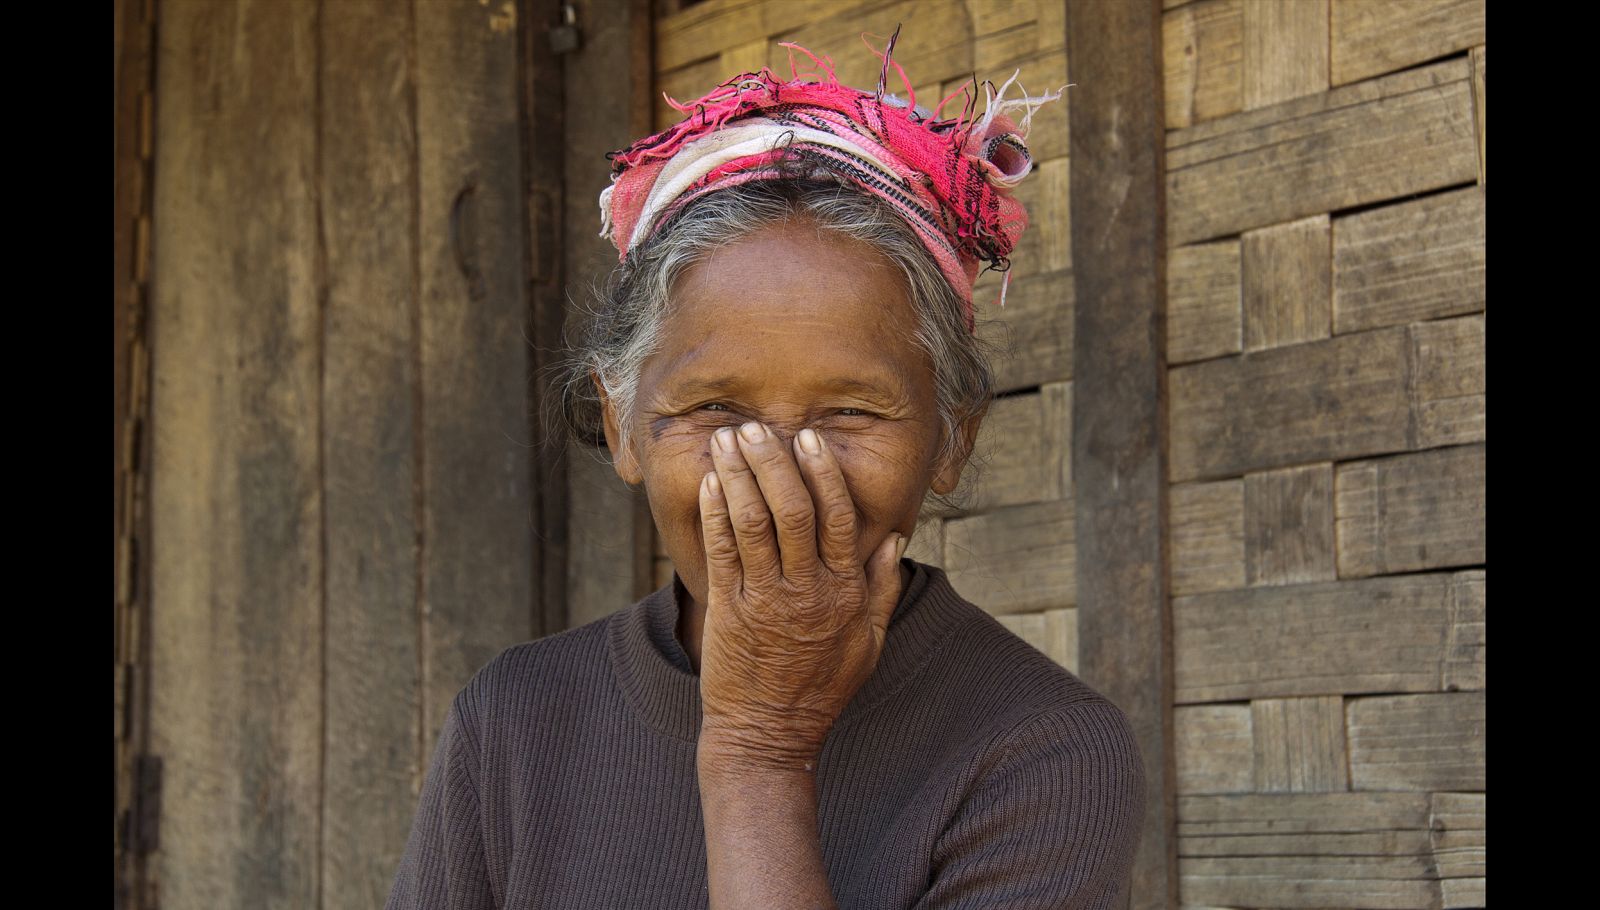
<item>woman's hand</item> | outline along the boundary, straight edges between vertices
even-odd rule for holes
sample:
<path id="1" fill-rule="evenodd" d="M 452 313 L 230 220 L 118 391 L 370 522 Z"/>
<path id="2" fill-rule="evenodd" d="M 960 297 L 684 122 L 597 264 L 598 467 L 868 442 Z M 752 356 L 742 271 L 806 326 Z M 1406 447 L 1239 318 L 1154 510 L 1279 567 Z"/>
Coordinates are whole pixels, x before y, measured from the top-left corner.
<path id="1" fill-rule="evenodd" d="M 892 532 L 873 552 L 865 566 L 857 563 L 858 527 L 854 506 L 837 461 L 816 432 L 803 429 L 791 448 L 760 423 L 748 423 L 735 433 L 731 427 L 717 431 L 710 445 L 716 470 L 702 478 L 700 508 L 708 574 L 708 601 L 701 646 L 702 752 L 711 751 L 720 761 L 757 770 L 812 770 L 830 727 L 877 665 L 901 585 L 898 564 L 905 538 Z"/>

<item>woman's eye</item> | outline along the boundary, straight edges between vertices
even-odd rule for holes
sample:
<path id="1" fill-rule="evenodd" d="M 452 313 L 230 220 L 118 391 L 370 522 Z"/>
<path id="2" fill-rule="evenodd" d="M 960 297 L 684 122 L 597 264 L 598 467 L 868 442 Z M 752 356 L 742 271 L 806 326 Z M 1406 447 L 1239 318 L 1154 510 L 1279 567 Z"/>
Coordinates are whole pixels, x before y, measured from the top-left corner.
<path id="1" fill-rule="evenodd" d="M 852 417 L 865 416 L 872 416 L 869 412 L 859 408 L 844 408 L 840 410 L 840 416 Z"/>

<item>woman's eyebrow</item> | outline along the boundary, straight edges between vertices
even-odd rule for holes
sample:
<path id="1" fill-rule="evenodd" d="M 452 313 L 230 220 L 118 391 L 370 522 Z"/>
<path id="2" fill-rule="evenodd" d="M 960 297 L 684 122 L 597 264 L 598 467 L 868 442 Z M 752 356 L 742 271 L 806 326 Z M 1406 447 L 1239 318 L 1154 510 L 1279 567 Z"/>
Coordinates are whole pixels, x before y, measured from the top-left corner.
<path id="1" fill-rule="evenodd" d="M 816 386 L 819 391 L 860 395 L 879 398 L 896 396 L 895 387 L 890 384 L 846 376 L 838 376 L 817 381 Z M 743 390 L 745 384 L 736 377 L 717 378 L 691 378 L 672 383 L 672 390 L 676 395 L 690 396 L 704 394 L 727 394 Z"/>

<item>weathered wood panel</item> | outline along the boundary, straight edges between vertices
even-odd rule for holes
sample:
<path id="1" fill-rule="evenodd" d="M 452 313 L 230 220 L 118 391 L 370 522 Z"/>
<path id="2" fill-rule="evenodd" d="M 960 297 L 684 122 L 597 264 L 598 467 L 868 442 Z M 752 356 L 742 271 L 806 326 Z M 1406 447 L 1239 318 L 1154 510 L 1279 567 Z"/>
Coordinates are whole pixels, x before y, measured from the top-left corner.
<path id="1" fill-rule="evenodd" d="M 1175 480 L 1218 478 L 1285 465 L 1350 459 L 1484 439 L 1484 341 L 1481 315 L 1338 336 L 1329 339 L 1174 368 L 1170 374 L 1172 475 Z"/>
<path id="2" fill-rule="evenodd" d="M 996 614 L 1022 613 L 1075 605 L 1077 592 L 1075 575 L 1076 555 L 1073 500 L 1063 499 L 1002 508 L 985 513 L 945 520 L 945 565 L 953 587 L 975 603 Z"/>
<path id="3" fill-rule="evenodd" d="M 568 469 L 571 560 L 568 567 L 568 627 L 577 627 L 604 617 L 635 602 L 634 590 L 640 582 L 635 576 L 635 529 L 632 520 L 636 495 L 621 481 L 604 450 L 575 445 L 569 450 Z M 647 580 L 657 587 L 671 578 L 669 560 L 664 580 L 659 574 Z"/>
<path id="4" fill-rule="evenodd" d="M 1485 790 L 1486 778 L 1486 691 L 1474 691 L 1375 696 L 1350 699 L 1347 706 L 1351 787 L 1363 790 Z"/>
<path id="5" fill-rule="evenodd" d="M 1245 558 L 1244 482 L 1236 479 L 1206 483 L 1176 484 L 1169 489 L 1172 587 L 1174 596 L 1240 588 L 1246 585 Z"/>
<path id="6" fill-rule="evenodd" d="M 1456 587 L 1481 581 L 1481 573 L 1438 573 L 1289 586 L 1273 586 L 1178 597 L 1173 602 L 1176 696 L 1179 703 L 1287 696 L 1371 692 L 1435 692 L 1443 688 L 1441 665 L 1447 653 Z"/>
<path id="7" fill-rule="evenodd" d="M 1330 57 L 1332 83 L 1339 85 L 1416 65 L 1484 43 L 1486 28 L 1486 0 L 1413 0 L 1403 3 L 1345 2 L 1332 2 L 1330 21 L 1331 50 Z"/>
<path id="8" fill-rule="evenodd" d="M 1070 671 L 1075 672 L 1079 669 L 1076 609 L 1045 610 L 1038 613 L 1008 614 L 997 617 L 1004 626 Z"/>
<path id="9" fill-rule="evenodd" d="M 1283 907 L 1426 908 L 1438 906 L 1439 883 L 1433 880 L 1433 852 L 1429 838 L 1430 812 L 1428 793 L 1379 793 L 1251 794 L 1178 797 L 1178 829 L 1182 903 L 1238 907 Z"/>
<path id="10" fill-rule="evenodd" d="M 322 382 L 326 577 L 326 736 L 322 788 L 321 896 L 325 907 L 380 906 L 387 897 L 415 808 L 415 783 L 427 769 L 419 711 L 421 614 L 418 570 L 421 494 L 416 462 L 420 413 L 417 327 L 421 319 L 417 271 L 415 82 L 409 58 L 415 36 L 413 18 L 380 1 L 331 4 L 322 10 L 320 43 L 328 52 L 319 55 L 322 220 L 325 267 Z"/>
<path id="11" fill-rule="evenodd" d="M 1064 498 L 1071 496 L 1070 432 L 1071 416 L 1071 383 L 1048 383 L 1038 392 L 995 399 L 981 425 L 974 458 L 980 460 L 978 483 L 966 508 L 972 511 L 985 511 L 1004 506 Z"/>
<path id="12" fill-rule="evenodd" d="M 1477 139 L 1473 126 L 1470 75 L 1465 61 L 1444 62 L 1168 133 L 1168 243 L 1177 245 L 1215 238 L 1258 227 L 1477 180 Z"/>
<path id="13" fill-rule="evenodd" d="M 1480 315 L 1418 323 L 1410 327 L 1410 357 L 1413 364 L 1416 437 L 1414 448 L 1428 448 L 1477 442 L 1486 439 L 1486 316 Z"/>
<path id="14" fill-rule="evenodd" d="M 1166 125 L 1169 130 L 1185 128 L 1197 123 L 1235 113 L 1243 109 L 1244 12 L 1242 0 L 1200 0 L 1179 6 L 1171 3 L 1162 20 L 1165 112 Z"/>
<path id="15" fill-rule="evenodd" d="M 1480 184 L 1486 184 L 1486 46 L 1480 45 L 1472 50 L 1473 94 L 1479 156 L 1479 172 L 1478 179 Z"/>
<path id="16" fill-rule="evenodd" d="M 1236 239 L 1215 242 L 1178 247 L 1170 250 L 1168 260 L 1168 363 L 1173 365 L 1242 351 L 1242 324 L 1241 243 Z"/>
<path id="17" fill-rule="evenodd" d="M 1486 563 L 1486 444 L 1476 444 L 1341 464 L 1335 478 L 1339 576 L 1348 578 Z"/>
<path id="18" fill-rule="evenodd" d="M 1180 706 L 1174 709 L 1173 745 L 1177 777 L 1177 792 L 1182 794 L 1239 793 L 1251 791 L 1255 784 L 1255 753 L 1251 704 L 1221 704 Z"/>
<path id="19" fill-rule="evenodd" d="M 536 591 L 528 557 L 535 544 L 530 528 L 529 414 L 526 273 L 528 243 L 520 133 L 516 34 L 494 11 L 471 3 L 416 4 L 419 246 L 422 424 L 421 474 L 424 492 L 424 658 L 422 727 L 429 755 L 449 702 L 471 676 L 505 646 L 535 636 Z"/>
<path id="20" fill-rule="evenodd" d="M 1407 390 L 1408 363 L 1406 330 L 1396 328 L 1345 336 L 1174 368 L 1170 372 L 1171 472 L 1175 481 L 1225 477 L 1278 466 L 1406 450 L 1410 447 L 1411 405 Z"/>
<path id="21" fill-rule="evenodd" d="M 1258 792 L 1310 792 L 1345 791 L 1350 787 L 1346 760 L 1345 716 L 1342 696 L 1330 695 L 1317 697 L 1257 699 L 1251 703 L 1255 771 L 1254 790 Z"/>
<path id="22" fill-rule="evenodd" d="M 1486 870 L 1486 793 L 1461 793 L 1444 792 L 1432 794 L 1430 831 L 1435 858 L 1442 878 L 1482 878 Z"/>
<path id="23" fill-rule="evenodd" d="M 1460 582 L 1453 588 L 1450 606 L 1450 624 L 1446 642 L 1446 650 L 1442 682 L 1445 690 L 1482 689 L 1486 688 L 1486 572 L 1480 571 L 1460 573 Z"/>
<path id="24" fill-rule="evenodd" d="M 317 11 L 311 5 L 164 3 L 158 33 L 154 275 L 150 330 L 155 367 L 151 406 L 152 650 L 151 747 L 164 764 L 157 879 L 162 908 L 316 907 L 319 868 L 324 688 L 324 557 L 319 364 L 321 353 L 316 175 Z"/>
<path id="25" fill-rule="evenodd" d="M 1482 185 L 1428 196 L 1335 219 L 1332 232 L 1333 286 L 1333 331 L 1337 334 L 1477 312 L 1486 308 L 1486 195 Z"/>
<path id="26" fill-rule="evenodd" d="M 982 282 L 974 291 L 979 336 L 1002 351 L 994 363 L 997 391 L 1003 392 L 1074 378 L 1074 337 L 1075 287 L 1071 271 L 1032 275 L 1013 282 L 1003 308 L 991 306 L 993 298 L 982 292 Z"/>
<path id="27" fill-rule="evenodd" d="M 1243 91 L 1243 108 L 1253 109 L 1312 94 L 1324 92 L 1329 88 L 1329 0 L 1298 0 L 1288 3 L 1247 2 L 1243 6 Z"/>
<path id="28" fill-rule="evenodd" d="M 1246 232 L 1241 239 L 1241 268 L 1245 350 L 1252 351 L 1327 338 L 1331 333 L 1332 273 L 1329 217 L 1324 214 Z"/>
<path id="29" fill-rule="evenodd" d="M 605 151 L 620 149 L 651 131 L 653 107 L 660 95 L 653 87 L 650 49 L 655 35 L 647 0 L 582 0 L 577 7 L 586 40 L 581 50 L 563 57 L 565 154 L 561 228 L 566 287 L 558 290 L 574 299 L 569 319 L 595 305 L 592 297 L 618 263 L 615 247 L 598 236 L 599 216 L 596 199 L 610 181 Z M 647 554 L 656 544 L 653 526 L 641 528 L 637 516 L 648 518 L 648 504 L 642 492 L 630 490 L 611 466 L 603 439 L 573 442 L 565 451 L 568 542 L 566 565 L 566 626 L 577 627 L 633 603 L 643 589 L 652 590 L 671 580 L 672 564 L 664 558 L 643 569 L 637 564 L 640 552 Z M 711 14 L 710 3 L 686 9 L 683 16 Z"/>
<path id="30" fill-rule="evenodd" d="M 1248 474 L 1244 479 L 1245 551 L 1245 576 L 1249 585 L 1276 585 L 1331 581 L 1337 577 L 1335 555 L 1334 471 L 1332 464 L 1324 463 Z"/>
<path id="31" fill-rule="evenodd" d="M 1146 766 L 1146 808 L 1127 893 L 1133 906 L 1173 906 L 1179 895 L 1171 833 L 1175 787 L 1170 738 L 1172 726 L 1172 650 L 1168 564 L 1168 456 L 1161 435 L 1168 426 L 1164 326 L 1166 319 L 1164 260 L 1169 245 L 1164 236 L 1161 12 L 1154 4 L 1072 3 L 1067 7 L 1067 54 L 1073 81 L 1095 88 L 1075 97 L 1070 107 L 1071 225 L 1076 305 L 1073 309 L 1073 481 L 1075 514 L 1073 572 L 1079 619 L 1080 676 L 1128 712 Z"/>

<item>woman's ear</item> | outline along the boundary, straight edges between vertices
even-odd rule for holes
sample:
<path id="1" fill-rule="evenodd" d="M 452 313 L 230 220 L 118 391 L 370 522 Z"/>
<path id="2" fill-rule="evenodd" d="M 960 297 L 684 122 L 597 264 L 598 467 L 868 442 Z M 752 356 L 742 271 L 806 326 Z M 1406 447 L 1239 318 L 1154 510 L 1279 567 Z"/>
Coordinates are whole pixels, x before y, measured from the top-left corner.
<path id="1" fill-rule="evenodd" d="M 612 457 L 614 468 L 621 479 L 629 485 L 641 485 L 643 480 L 638 461 L 630 446 L 622 447 L 618 419 L 615 407 L 603 384 L 592 370 L 590 376 L 600 399 L 606 443 Z"/>
<path id="2" fill-rule="evenodd" d="M 973 451 L 979 428 L 986 414 L 989 405 L 986 401 L 982 406 L 961 422 L 958 432 L 958 446 L 937 464 L 931 487 L 936 494 L 944 495 L 954 491 L 959 483 L 962 472 Z"/>

